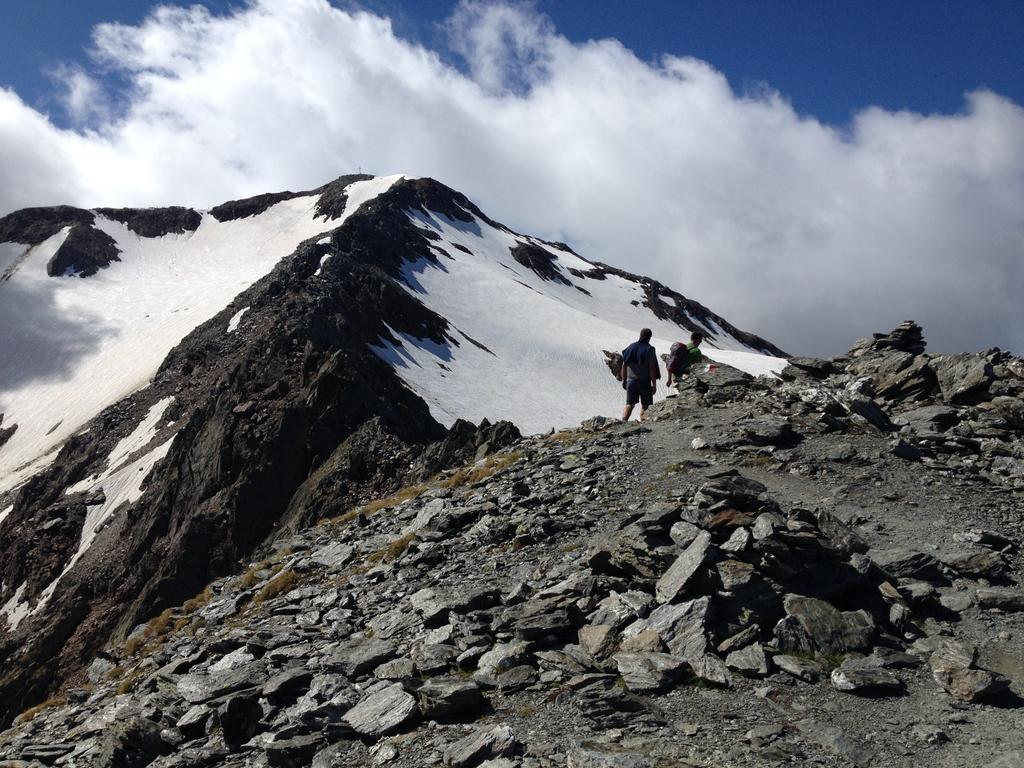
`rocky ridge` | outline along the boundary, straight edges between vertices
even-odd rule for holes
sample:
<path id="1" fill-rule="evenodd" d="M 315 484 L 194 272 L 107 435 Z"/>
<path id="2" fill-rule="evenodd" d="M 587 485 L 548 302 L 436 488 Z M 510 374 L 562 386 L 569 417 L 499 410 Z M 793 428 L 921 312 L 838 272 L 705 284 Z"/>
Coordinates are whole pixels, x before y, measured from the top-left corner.
<path id="1" fill-rule="evenodd" d="M 0 725 L 84 675 L 85 666 L 107 642 L 122 642 L 134 626 L 188 599 L 213 580 L 243 570 L 253 552 L 280 537 L 476 457 L 485 456 L 519 437 L 511 424 L 456 424 L 448 431 L 434 419 L 425 403 L 373 349 L 383 343 L 400 347 L 402 337 L 452 352 L 461 345 L 482 346 L 424 304 L 408 271 L 410 264 L 443 266 L 452 256 L 437 247 L 437 231 L 417 225 L 415 218 L 437 216 L 466 225 L 485 221 L 525 246 L 527 266 L 541 276 L 558 265 L 536 257 L 536 249 L 565 247 L 514 233 L 489 219 L 465 196 L 431 179 L 401 179 L 362 206 L 333 230 L 310 238 L 170 351 L 148 385 L 104 410 L 65 441 L 51 464 L 0 500 Z M 97 222 L 97 215 L 117 219 L 140 238 L 187 231 L 206 215 L 186 208 L 88 210 L 62 207 L 20 211 L 0 219 L 0 241 L 37 244 L 68 228 L 68 235 L 47 269 L 55 281 L 76 274 L 84 281 L 132 252 L 121 252 Z M 315 214 L 333 222 L 346 212 L 349 185 L 369 177 L 347 175 L 316 190 Z M 283 192 L 226 203 L 207 212 L 221 222 L 255 216 L 280 201 L 311 193 Z M 650 303 L 667 290 L 644 277 L 615 273 L 642 290 Z M 694 301 L 686 311 L 710 328 L 732 326 Z M 593 275 L 562 275 L 585 294 L 588 280 L 607 279 L 598 264 Z M 20 426 L 9 414 L 0 424 L 0 451 Z M 125 456 L 115 450 L 151 420 L 153 426 Z M 769 342 L 745 335 L 755 348 L 771 349 Z M 117 487 L 138 485 L 125 501 Z M 244 311 L 244 332 L 231 331 Z M 17 280 L 16 264 L 5 275 Z"/>
<path id="2" fill-rule="evenodd" d="M 124 644 L 111 643 L 90 662 L 89 683 L 70 687 L 0 737 L 0 757 L 17 765 L 286 766 L 721 766 L 798 764 L 1011 767 L 1022 759 L 1024 593 L 1020 585 L 1024 426 L 1012 418 L 1024 387 L 1022 360 L 998 351 L 952 358 L 926 354 L 918 326 L 906 324 L 831 360 L 794 359 L 780 381 L 757 379 L 725 367 L 687 377 L 676 396 L 656 405 L 646 426 L 593 419 L 578 430 L 522 440 L 503 451 L 279 540 L 242 574 L 215 580 L 196 597 L 135 628 Z"/>

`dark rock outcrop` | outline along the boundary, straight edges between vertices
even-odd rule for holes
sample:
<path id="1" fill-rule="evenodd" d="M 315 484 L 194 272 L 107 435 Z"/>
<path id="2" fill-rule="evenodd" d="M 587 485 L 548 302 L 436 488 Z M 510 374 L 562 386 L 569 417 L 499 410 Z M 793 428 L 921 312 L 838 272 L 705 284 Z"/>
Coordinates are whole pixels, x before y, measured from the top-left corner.
<path id="1" fill-rule="evenodd" d="M 128 229 L 142 237 L 152 238 L 174 233 L 179 234 L 196 230 L 201 223 L 202 215 L 193 209 L 177 206 L 170 207 L 136 209 L 126 208 L 97 208 L 95 212 L 108 218 L 123 223 Z"/>
<path id="2" fill-rule="evenodd" d="M 36 245 L 48 239 L 65 227 L 79 225 L 85 227 L 91 227 L 95 219 L 94 214 L 90 211 L 68 206 L 56 206 L 52 207 L 39 207 L 22 209 L 0 218 L 0 242 L 13 242 Z"/>
<path id="3" fill-rule="evenodd" d="M 544 248 L 531 242 L 520 242 L 510 249 L 513 257 L 518 263 L 528 268 L 544 280 L 569 285 L 571 284 L 558 267 L 555 261 L 555 256 Z"/>
<path id="4" fill-rule="evenodd" d="M 47 274 L 52 277 L 69 276 L 89 277 L 116 260 L 120 261 L 119 255 L 120 251 L 112 237 L 104 232 L 92 226 L 81 224 L 77 224 L 72 227 L 64 241 L 47 264 Z"/>

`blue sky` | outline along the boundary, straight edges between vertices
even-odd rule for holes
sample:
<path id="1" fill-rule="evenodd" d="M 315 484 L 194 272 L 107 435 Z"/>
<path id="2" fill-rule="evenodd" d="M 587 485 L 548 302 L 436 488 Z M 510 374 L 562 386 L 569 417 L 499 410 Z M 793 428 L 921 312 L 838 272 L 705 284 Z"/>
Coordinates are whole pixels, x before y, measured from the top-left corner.
<path id="1" fill-rule="evenodd" d="M 539 0 L 534 6 L 552 20 L 560 33 L 574 41 L 614 37 L 645 60 L 667 53 L 694 56 L 708 61 L 728 77 L 734 89 L 742 93 L 768 85 L 789 98 L 797 111 L 838 126 L 847 123 L 854 112 L 870 105 L 927 113 L 954 113 L 962 108 L 964 94 L 980 86 L 1024 104 L 1024 3 L 1017 0 L 954 1 L 950 0 L 783 0 L 735 0 L 716 2 L 589 0 Z M 26 102 L 64 121 L 49 73 L 61 65 L 85 61 L 93 25 L 103 22 L 139 23 L 155 4 L 146 0 L 2 0 L 0 83 L 14 88 Z M 449 56 L 443 24 L 457 4 L 449 0 L 369 0 L 361 6 L 391 18 L 397 33 Z M 243 3 L 208 0 L 204 4 L 216 13 L 239 7 Z M 335 2 L 346 9 L 356 4 Z"/>

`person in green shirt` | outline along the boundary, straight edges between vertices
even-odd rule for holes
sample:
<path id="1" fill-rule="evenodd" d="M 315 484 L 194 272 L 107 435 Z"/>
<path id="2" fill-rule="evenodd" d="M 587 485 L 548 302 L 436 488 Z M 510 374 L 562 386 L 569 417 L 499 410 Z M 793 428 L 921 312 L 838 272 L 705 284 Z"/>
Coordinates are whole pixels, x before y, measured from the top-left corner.
<path id="1" fill-rule="evenodd" d="M 696 331 L 691 334 L 689 345 L 678 341 L 672 345 L 666 364 L 667 374 L 667 384 L 678 382 L 690 370 L 691 366 L 702 362 L 703 358 L 699 347 L 704 339 L 704 335 Z"/>

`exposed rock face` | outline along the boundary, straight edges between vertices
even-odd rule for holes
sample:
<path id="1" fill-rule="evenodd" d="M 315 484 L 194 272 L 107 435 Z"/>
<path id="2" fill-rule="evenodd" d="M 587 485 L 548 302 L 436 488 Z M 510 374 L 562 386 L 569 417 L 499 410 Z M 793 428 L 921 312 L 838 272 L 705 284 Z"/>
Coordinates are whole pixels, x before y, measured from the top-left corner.
<path id="1" fill-rule="evenodd" d="M 511 254 L 516 261 L 531 270 L 543 279 L 568 285 L 571 283 L 562 273 L 555 262 L 553 254 L 542 247 L 533 243 L 520 243 L 511 249 Z"/>
<path id="2" fill-rule="evenodd" d="M 162 208 L 134 209 L 122 208 L 98 208 L 95 212 L 109 218 L 123 223 L 128 229 L 142 237 L 153 238 L 173 233 L 178 234 L 194 231 L 199 227 L 202 217 L 198 212 L 190 208 L 173 206 Z"/>
<path id="3" fill-rule="evenodd" d="M 91 276 L 114 261 L 119 261 L 119 251 L 113 237 L 91 226 L 77 224 L 72 227 L 64 241 L 47 264 L 47 274 L 52 277 L 71 275 L 82 277 Z"/>
<path id="4" fill-rule="evenodd" d="M 36 245 L 48 239 L 65 227 L 80 225 L 84 227 L 91 227 L 95 219 L 94 214 L 89 211 L 68 206 L 57 206 L 44 208 L 26 208 L 7 215 L 0 219 L 0 242 L 13 242 Z"/>

